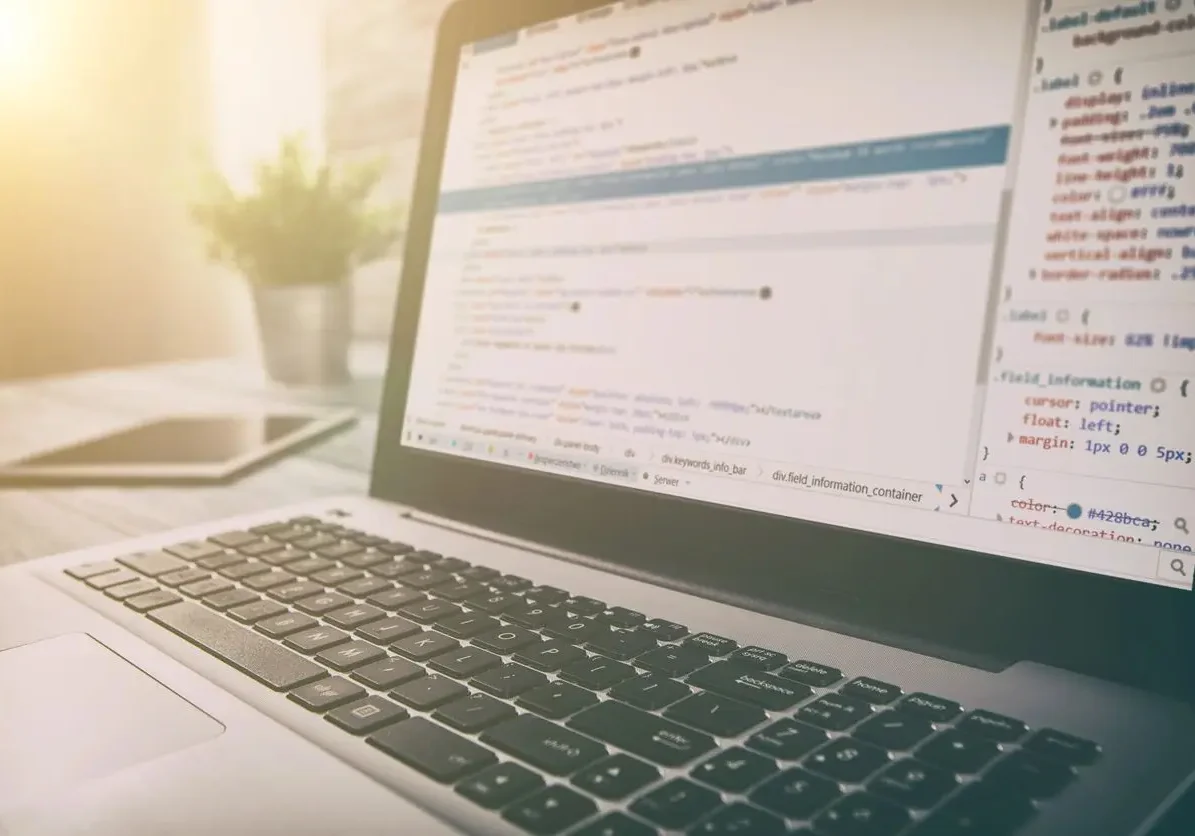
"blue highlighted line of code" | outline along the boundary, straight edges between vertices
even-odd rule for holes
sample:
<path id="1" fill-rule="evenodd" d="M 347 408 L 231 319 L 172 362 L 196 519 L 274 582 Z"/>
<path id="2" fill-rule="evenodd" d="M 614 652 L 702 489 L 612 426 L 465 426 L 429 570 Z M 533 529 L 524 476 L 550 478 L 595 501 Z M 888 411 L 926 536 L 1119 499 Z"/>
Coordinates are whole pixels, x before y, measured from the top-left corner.
<path id="1" fill-rule="evenodd" d="M 1010 131 L 1008 124 L 984 128 L 927 134 L 728 158 L 720 160 L 445 192 L 440 195 L 438 211 L 444 213 L 455 213 L 754 187 L 1002 165 L 1007 159 Z"/>

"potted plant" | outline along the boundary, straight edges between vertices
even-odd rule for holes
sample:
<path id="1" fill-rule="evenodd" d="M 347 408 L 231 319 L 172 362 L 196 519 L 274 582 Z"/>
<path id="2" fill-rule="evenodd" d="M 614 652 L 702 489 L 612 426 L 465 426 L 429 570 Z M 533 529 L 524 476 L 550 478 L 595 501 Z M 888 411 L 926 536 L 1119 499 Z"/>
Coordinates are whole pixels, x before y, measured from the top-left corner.
<path id="1" fill-rule="evenodd" d="M 207 170 L 205 195 L 191 206 L 192 217 L 205 234 L 209 260 L 237 269 L 250 283 L 267 372 L 274 381 L 290 384 L 341 384 L 349 379 L 348 356 L 352 331 L 351 278 L 357 267 L 385 257 L 399 237 L 397 208 L 369 205 L 369 197 L 384 172 L 385 159 L 334 168 L 329 164 L 311 165 L 301 138 L 289 137 L 282 141 L 276 158 L 258 164 L 252 189 L 240 194 L 214 169 Z"/>

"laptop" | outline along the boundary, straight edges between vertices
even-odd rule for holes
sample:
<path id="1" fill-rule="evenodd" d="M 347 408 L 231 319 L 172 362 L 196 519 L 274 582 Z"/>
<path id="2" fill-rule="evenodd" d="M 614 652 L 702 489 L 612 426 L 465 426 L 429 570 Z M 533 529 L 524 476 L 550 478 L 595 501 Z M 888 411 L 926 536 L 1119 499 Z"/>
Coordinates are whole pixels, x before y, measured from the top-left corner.
<path id="1" fill-rule="evenodd" d="M 814 834 L 818 836 L 1147 834 L 1171 813 L 1195 776 L 1191 654 L 1195 488 L 1191 342 L 1191 7 L 1176 2 L 1105 5 L 979 0 L 730 0 L 462 2 L 446 11 L 439 32 L 370 495 L 306 503 L 10 567 L 0 577 L 0 833 L 137 834 Z"/>

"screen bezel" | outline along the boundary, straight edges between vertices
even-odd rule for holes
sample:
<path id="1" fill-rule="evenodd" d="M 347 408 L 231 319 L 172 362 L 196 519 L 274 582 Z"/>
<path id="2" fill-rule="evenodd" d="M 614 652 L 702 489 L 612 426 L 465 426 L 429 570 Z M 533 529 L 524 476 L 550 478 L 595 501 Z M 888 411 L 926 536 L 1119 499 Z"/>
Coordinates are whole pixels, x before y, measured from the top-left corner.
<path id="1" fill-rule="evenodd" d="M 449 116 L 461 46 L 527 26 L 607 5 L 609 0 L 541 0 L 495 3 L 490 0 L 458 0 L 441 19 L 416 178 L 371 487 L 373 496 L 476 527 L 594 558 L 616 571 L 627 571 L 733 602 L 905 646 L 934 649 L 951 658 L 986 659 L 994 667 L 1020 660 L 1036 661 L 1175 694 L 1195 693 L 1195 666 L 1179 663 L 1189 652 L 1182 640 L 1195 626 L 1191 592 L 992 555 L 623 488 L 406 447 L 400 441 Z"/>

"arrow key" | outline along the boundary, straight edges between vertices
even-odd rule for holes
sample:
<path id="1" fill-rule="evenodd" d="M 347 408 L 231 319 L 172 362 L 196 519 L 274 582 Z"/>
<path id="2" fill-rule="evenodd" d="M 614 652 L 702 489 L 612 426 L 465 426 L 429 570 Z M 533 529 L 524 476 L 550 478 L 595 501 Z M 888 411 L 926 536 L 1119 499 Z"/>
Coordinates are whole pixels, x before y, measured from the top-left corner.
<path id="1" fill-rule="evenodd" d="M 526 799 L 507 808 L 502 814 L 505 819 L 534 834 L 552 834 L 564 831 L 598 811 L 595 803 L 565 786 L 555 784 Z"/>
<path id="2" fill-rule="evenodd" d="M 588 767 L 573 777 L 572 784 L 600 798 L 607 800 L 618 800 L 659 779 L 660 774 L 656 768 L 629 755 L 619 753 L 604 759 Z"/>
<path id="3" fill-rule="evenodd" d="M 487 809 L 495 809 L 505 806 L 518 798 L 542 787 L 544 782 L 537 774 L 514 762 L 505 762 L 491 766 L 456 785 L 456 792 Z"/>
<path id="4" fill-rule="evenodd" d="M 738 747 L 735 747 L 724 751 L 694 768 L 691 773 L 693 778 L 723 791 L 734 793 L 743 793 L 775 772 L 777 768 L 772 760 Z"/>

